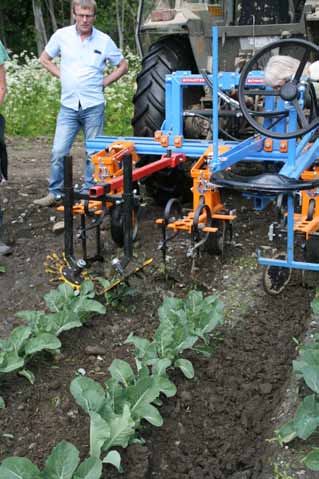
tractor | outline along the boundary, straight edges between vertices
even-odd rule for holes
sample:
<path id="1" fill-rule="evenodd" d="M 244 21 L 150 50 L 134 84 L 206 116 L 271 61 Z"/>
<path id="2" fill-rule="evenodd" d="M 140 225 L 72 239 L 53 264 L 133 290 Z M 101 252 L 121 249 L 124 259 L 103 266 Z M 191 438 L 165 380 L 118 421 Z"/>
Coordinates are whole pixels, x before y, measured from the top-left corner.
<path id="1" fill-rule="evenodd" d="M 137 19 L 136 38 L 138 49 L 142 58 L 142 68 L 137 78 L 137 89 L 134 99 L 134 116 L 132 122 L 135 136 L 152 137 L 156 130 L 160 130 L 165 117 L 165 76 L 179 70 L 191 71 L 194 75 L 211 69 L 212 57 L 212 26 L 218 26 L 220 39 L 219 48 L 219 64 L 222 71 L 240 71 L 250 58 L 261 48 L 273 41 L 288 37 L 305 38 L 315 43 L 319 41 L 317 23 L 319 19 L 319 0 L 270 0 L 265 3 L 261 0 L 191 0 L 156 0 L 152 1 L 140 0 Z M 207 117 L 211 116 L 212 103 L 210 90 L 205 87 L 201 89 L 191 87 L 184 91 L 184 135 L 189 138 L 208 138 L 211 130 Z M 145 180 L 146 189 L 149 195 L 159 204 L 165 204 L 170 197 L 189 199 L 190 177 L 185 168 L 158 172 Z M 223 130 L 225 135 L 235 136 L 240 139 L 247 135 L 245 128 L 246 123 L 237 118 L 230 118 L 228 103 L 220 102 L 219 109 L 224 110 Z M 145 164 L 156 159 L 149 156 L 143 156 L 140 164 Z"/>

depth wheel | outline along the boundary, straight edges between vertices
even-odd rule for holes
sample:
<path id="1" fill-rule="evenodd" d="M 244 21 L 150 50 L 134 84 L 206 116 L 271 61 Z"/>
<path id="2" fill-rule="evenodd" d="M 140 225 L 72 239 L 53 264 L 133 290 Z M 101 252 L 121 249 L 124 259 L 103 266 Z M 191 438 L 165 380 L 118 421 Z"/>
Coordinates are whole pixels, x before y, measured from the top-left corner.
<path id="1" fill-rule="evenodd" d="M 117 205 L 110 210 L 111 220 L 111 234 L 113 241 L 118 245 L 116 246 L 122 247 L 124 243 L 123 217 L 123 205 Z M 134 242 L 137 238 L 138 230 L 138 219 L 139 207 L 137 206 L 133 208 L 132 221 L 132 238 Z"/>
<path id="2" fill-rule="evenodd" d="M 289 283 L 291 278 L 292 272 L 291 268 L 272 266 L 269 265 L 265 267 L 263 274 L 263 286 L 265 290 L 268 294 L 276 296 L 280 294 L 286 287 Z M 286 260 L 286 253 L 278 253 L 273 259 Z"/>

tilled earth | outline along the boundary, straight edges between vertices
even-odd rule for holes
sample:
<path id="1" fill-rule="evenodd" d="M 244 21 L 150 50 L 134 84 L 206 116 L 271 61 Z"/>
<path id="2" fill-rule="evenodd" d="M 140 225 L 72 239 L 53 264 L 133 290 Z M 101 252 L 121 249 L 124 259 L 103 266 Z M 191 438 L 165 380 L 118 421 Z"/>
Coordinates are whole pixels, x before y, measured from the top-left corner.
<path id="1" fill-rule="evenodd" d="M 35 373 L 36 381 L 32 386 L 23 378 L 13 375 L 1 380 L 1 393 L 8 407 L 0 412 L 0 460 L 11 455 L 26 456 L 41 466 L 57 441 L 64 439 L 73 442 L 85 457 L 88 452 L 89 433 L 87 417 L 80 411 L 69 392 L 69 385 L 79 368 L 84 368 L 88 376 L 100 381 L 107 379 L 107 369 L 115 357 L 132 361 L 132 352 L 124 342 L 130 332 L 150 338 L 158 323 L 157 310 L 166 294 L 185 296 L 190 289 L 197 288 L 208 294 L 216 293 L 225 303 L 225 324 L 216 338 L 214 354 L 209 360 L 191 356 L 196 371 L 195 380 L 188 381 L 176 373 L 173 378 L 178 390 L 176 397 L 165 400 L 161 408 L 164 424 L 160 429 L 146 425 L 141 434 L 145 441 L 145 445 L 134 445 L 123 451 L 124 477 L 130 479 L 202 479 L 274 479 L 274 465 L 283 472 L 287 465 L 292 478 L 313 478 L 318 476 L 304 470 L 300 462 L 305 445 L 297 443 L 282 452 L 268 440 L 274 436 L 274 429 L 286 418 L 279 415 L 284 405 L 286 417 L 295 406 L 287 397 L 287 389 L 291 391 L 291 362 L 296 355 L 295 340 L 302 341 L 310 322 L 310 302 L 315 291 L 301 287 L 301 274 L 294 273 L 290 286 L 278 297 L 269 297 L 261 286 L 261 273 L 256 260 L 256 246 L 263 246 L 270 253 L 267 231 L 273 212 L 257 213 L 235 196 L 227 195 L 227 205 L 237 209 L 238 219 L 234 226 L 234 238 L 223 258 L 202 253 L 194 265 L 186 255 L 188 237 L 179 237 L 171 243 L 168 254 L 168 278 L 164 276 L 159 243 L 162 234 L 153 222 L 163 211 L 147 200 L 142 213 L 139 237 L 135 247 L 135 260 L 137 264 L 147 257 L 154 257 L 143 278 L 133 278 L 131 282 L 132 296 L 108 307 L 106 315 L 92 319 L 85 327 L 62 334 L 62 353 L 54 358 L 44 355 L 38 356 L 27 366 Z M 5 239 L 13 244 L 14 254 L 0 260 L 6 271 L 0 275 L 1 309 L 0 335 L 4 337 L 19 323 L 15 316 L 16 311 L 43 308 L 43 294 L 52 287 L 42 265 L 50 252 L 63 250 L 63 234 L 52 233 L 54 223 L 63 218 L 53 209 L 41 209 L 31 204 L 32 200 L 46 193 L 49 164 L 50 143 L 45 139 L 32 140 L 10 139 L 9 144 L 10 166 L 10 181 L 0 191 L 0 200 L 5 209 Z M 116 252 L 106 225 L 103 235 L 106 254 L 105 270 L 109 269 L 109 260 Z M 77 143 L 73 151 L 77 177 L 83 169 L 84 149 Z M 109 479 L 123 477 L 111 468 L 105 467 L 103 477 Z M 99 355 L 92 354 L 91 346 L 98 346 Z"/>

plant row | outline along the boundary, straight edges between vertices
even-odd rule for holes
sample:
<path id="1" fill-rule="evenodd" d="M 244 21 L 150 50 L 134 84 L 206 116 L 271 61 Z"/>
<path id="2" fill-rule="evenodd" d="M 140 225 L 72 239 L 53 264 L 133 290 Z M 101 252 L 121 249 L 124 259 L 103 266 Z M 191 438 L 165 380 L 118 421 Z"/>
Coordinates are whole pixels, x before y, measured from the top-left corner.
<path id="1" fill-rule="evenodd" d="M 297 358 L 293 363 L 293 369 L 298 379 L 304 382 L 311 394 L 305 396 L 299 405 L 293 418 L 281 427 L 277 432 L 277 438 L 281 444 L 286 444 L 297 438 L 302 440 L 306 440 L 317 431 L 319 430 L 319 336 L 317 333 L 309 343 L 305 344 L 299 348 L 299 354 Z M 302 460 L 306 467 L 314 471 L 319 471 L 319 448 L 314 448 Z M 319 299 L 318 293 L 312 303 L 312 308 L 315 315 L 319 316 Z"/>
<path id="2" fill-rule="evenodd" d="M 191 291 L 185 300 L 171 297 L 166 298 L 159 310 L 159 325 L 151 340 L 130 334 L 125 343 L 134 345 L 134 366 L 123 360 L 115 359 L 108 370 L 110 374 L 103 385 L 85 376 L 76 377 L 71 383 L 70 390 L 77 403 L 90 416 L 90 457 L 79 465 L 79 455 L 77 449 L 71 444 L 63 441 L 56 446 L 49 457 L 42 472 L 28 458 L 11 457 L 4 460 L 0 467 L 0 477 L 7 479 L 14 477 L 25 479 L 97 479 L 101 477 L 103 463 L 109 463 L 121 471 L 121 458 L 118 448 L 126 448 L 130 443 L 143 442 L 141 431 L 144 420 L 157 427 L 164 423 L 159 410 L 163 397 L 170 398 L 176 394 L 176 387 L 169 377 L 169 372 L 177 368 L 189 379 L 194 378 L 194 369 L 191 361 L 183 357 L 186 351 L 192 351 L 210 356 L 212 349 L 210 340 L 217 326 L 223 323 L 223 305 L 215 296 L 204 297 L 200 292 Z"/>

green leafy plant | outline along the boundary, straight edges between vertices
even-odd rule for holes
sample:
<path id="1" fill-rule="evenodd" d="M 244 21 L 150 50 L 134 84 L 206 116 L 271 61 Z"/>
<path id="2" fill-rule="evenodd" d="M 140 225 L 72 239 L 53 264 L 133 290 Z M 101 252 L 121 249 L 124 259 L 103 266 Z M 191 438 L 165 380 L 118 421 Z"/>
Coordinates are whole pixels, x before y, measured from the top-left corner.
<path id="1" fill-rule="evenodd" d="M 302 346 L 298 346 L 299 352 L 298 358 L 293 363 L 293 368 L 296 375 L 299 380 L 303 380 L 312 393 L 303 398 L 292 420 L 282 426 L 276 433 L 278 441 L 282 444 L 288 443 L 296 438 L 306 440 L 319 428 L 319 341 L 316 335 L 314 340 L 309 343 Z M 319 471 L 319 449 L 315 449 L 303 458 L 303 462 L 310 470 Z M 315 298 L 311 304 L 314 314 L 319 314 L 319 298 L 317 293 Z"/>
<path id="2" fill-rule="evenodd" d="M 315 448 L 305 456 L 302 460 L 302 461 L 306 467 L 307 467 L 311 470 L 315 471 L 319 471 L 319 448 Z"/>
<path id="3" fill-rule="evenodd" d="M 163 419 L 154 403 L 161 393 L 169 397 L 176 393 L 176 386 L 166 378 L 161 376 L 159 371 L 152 375 L 147 368 L 141 369 L 135 374 L 129 363 L 122 360 L 115 359 L 109 369 L 111 377 L 105 383 L 104 387 L 87 377 L 78 377 L 73 380 L 70 387 L 71 392 L 76 401 L 90 416 L 90 454 L 95 457 L 100 457 L 102 451 L 109 453 L 104 457 L 103 462 L 109 462 L 120 470 L 120 458 L 111 448 L 118 446 L 124 448 L 139 439 L 138 432 L 142 420 L 146 420 L 153 425 L 158 427 L 162 425 Z"/>
<path id="4" fill-rule="evenodd" d="M 161 393 L 168 398 L 176 395 L 176 385 L 168 378 L 167 369 L 173 367 L 179 368 L 188 379 L 195 375 L 192 363 L 182 357 L 183 351 L 190 349 L 206 355 L 210 353 L 209 342 L 212 332 L 222 321 L 223 304 L 214 296 L 204 297 L 200 292 L 192 291 L 185 300 L 174 298 L 166 298 L 159 310 L 160 324 L 155 332 L 153 341 L 130 334 L 126 342 L 135 345 L 136 373 L 127 361 L 115 359 L 109 368 L 110 378 L 106 380 L 103 386 L 87 377 L 78 377 L 73 380 L 70 387 L 71 392 L 76 401 L 90 417 L 90 454 L 95 457 L 100 457 L 102 452 L 107 454 L 102 460 L 120 468 L 120 458 L 112 448 L 116 446 L 126 448 L 129 444 L 141 440 L 139 433 L 144 420 L 157 427 L 162 425 L 163 419 L 158 409 Z M 199 347 L 194 345 L 200 341 Z"/>
<path id="5" fill-rule="evenodd" d="M 155 333 L 152 341 L 132 335 L 131 333 L 125 342 L 135 345 L 135 354 L 139 364 L 146 366 L 154 366 L 159 361 L 166 359 L 166 368 L 172 366 L 180 369 L 185 376 L 190 379 L 194 376 L 194 370 L 191 361 L 180 357 L 185 350 L 192 350 L 208 357 L 211 353 L 211 348 L 210 343 L 211 335 L 218 325 L 221 325 L 223 320 L 223 303 L 215 296 L 210 296 L 204 297 L 202 293 L 198 291 L 191 291 L 185 299 L 170 297 L 165 298 L 162 305 L 159 309 L 160 324 Z M 163 364 L 160 361 L 158 368 Z"/>
<path id="6" fill-rule="evenodd" d="M 61 348 L 61 343 L 57 336 L 64 331 L 80 326 L 94 313 L 102 314 L 105 313 L 105 307 L 100 303 L 93 299 L 95 294 L 93 282 L 87 281 L 81 285 L 80 293 L 76 296 L 72 287 L 66 284 L 62 284 L 56 289 L 52 290 L 47 294 L 44 297 L 49 313 L 42 311 L 24 311 L 17 313 L 17 317 L 24 319 L 28 325 L 15 327 L 8 338 L 0 341 L 0 375 L 17 371 L 32 383 L 34 382 L 34 377 L 31 371 L 24 369 L 26 362 L 37 353 L 45 350 L 50 352 L 57 351 Z"/>
<path id="7" fill-rule="evenodd" d="M 16 316 L 25 320 L 29 325 L 35 334 L 44 333 L 42 332 L 58 335 L 67 330 L 82 326 L 85 321 L 94 313 L 101 314 L 105 314 L 105 307 L 99 302 L 93 299 L 95 295 L 94 285 L 92 281 L 84 281 L 81 285 L 78 295 L 74 291 L 70 285 L 63 283 L 45 295 L 44 298 L 49 313 L 41 311 L 22 311 L 16 314 Z"/>
<path id="8" fill-rule="evenodd" d="M 121 471 L 121 458 L 119 452 L 113 448 L 126 447 L 133 442 L 142 442 L 140 431 L 144 420 L 157 427 L 162 426 L 163 420 L 158 408 L 161 404 L 160 396 L 173 397 L 176 393 L 176 385 L 168 378 L 168 368 L 177 367 L 190 379 L 194 376 L 193 364 L 182 356 L 183 352 L 188 349 L 207 355 L 212 351 L 209 345 L 211 335 L 216 326 L 222 323 L 222 303 L 214 296 L 204 298 L 201 293 L 192 291 L 185 300 L 174 298 L 166 298 L 159 310 L 160 324 L 155 332 L 153 341 L 130 335 L 127 342 L 135 345 L 136 353 L 135 361 L 136 372 L 127 361 L 115 359 L 109 369 L 110 377 L 102 385 L 84 376 L 79 376 L 72 381 L 70 388 L 71 392 L 79 406 L 90 416 L 90 457 L 80 464 L 78 450 L 71 444 L 63 441 L 54 448 L 42 471 L 27 458 L 11 457 L 3 460 L 0 466 L 0 477 L 27 479 L 97 479 L 101 477 L 103 463 L 111 464 Z M 8 339 L 0 341 L 0 366 L 6 373 L 17 369 L 31 381 L 33 377 L 31 372 L 23 368 L 26 358 L 44 349 L 53 350 L 60 347 L 60 342 L 57 337 L 61 332 L 79 326 L 93 313 L 102 313 L 106 310 L 102 305 L 94 300 L 94 285 L 90 282 L 85 282 L 81 287 L 79 295 L 75 296 L 71 287 L 62 285 L 44 297 L 49 313 L 41 311 L 26 311 L 19 313 L 19 317 L 27 321 L 28 325 L 15 328 Z M 0 409 L 6 405 L 0 397 Z"/>
<path id="9" fill-rule="evenodd" d="M 124 282 L 117 284 L 116 288 L 112 288 L 112 281 L 106 279 L 102 277 L 95 278 L 99 284 L 98 293 L 99 295 L 103 295 L 106 305 L 110 305 L 119 310 L 127 310 L 127 304 L 129 304 L 132 309 L 132 298 L 137 295 L 137 290 L 128 285 L 129 284 Z"/>
<path id="10" fill-rule="evenodd" d="M 62 440 L 52 451 L 46 462 L 44 469 L 41 472 L 38 467 L 27 458 L 19 457 L 9 457 L 3 460 L 0 466 L 0 477 L 8 479 L 14 478 L 25 479 L 100 479 L 102 472 L 102 463 L 97 457 L 90 457 L 86 459 L 80 464 L 79 452 L 75 446 L 70 443 Z"/>

